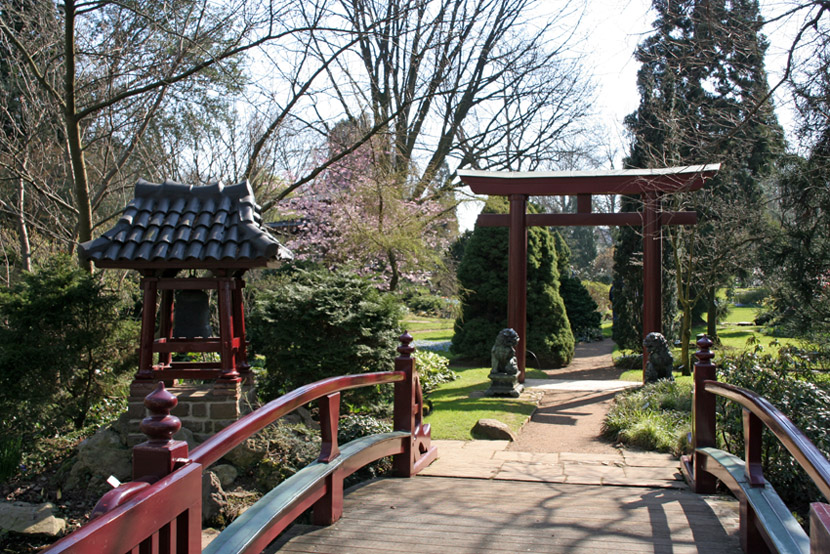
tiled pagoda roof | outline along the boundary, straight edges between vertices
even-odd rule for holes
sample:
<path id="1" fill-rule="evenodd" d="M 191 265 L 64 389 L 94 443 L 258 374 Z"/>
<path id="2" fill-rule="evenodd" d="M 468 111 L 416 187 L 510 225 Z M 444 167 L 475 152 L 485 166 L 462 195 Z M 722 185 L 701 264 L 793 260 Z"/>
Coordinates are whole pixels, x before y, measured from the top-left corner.
<path id="1" fill-rule="evenodd" d="M 91 260 L 101 267 L 148 268 L 242 268 L 267 266 L 292 257 L 291 253 L 266 231 L 263 225 L 260 210 L 248 181 L 226 187 L 219 182 L 204 186 L 191 186 L 169 181 L 159 184 L 139 180 L 135 188 L 135 197 L 126 207 L 115 226 L 98 238 L 80 245 L 80 256 Z"/>

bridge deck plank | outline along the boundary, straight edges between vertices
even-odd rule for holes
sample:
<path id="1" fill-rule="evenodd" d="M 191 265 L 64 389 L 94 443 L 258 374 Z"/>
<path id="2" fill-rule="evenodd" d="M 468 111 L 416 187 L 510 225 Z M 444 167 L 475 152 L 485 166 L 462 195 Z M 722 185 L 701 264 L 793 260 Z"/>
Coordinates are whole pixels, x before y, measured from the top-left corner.
<path id="1" fill-rule="evenodd" d="M 366 553 L 417 552 L 423 554 L 466 554 L 609 552 L 629 553 L 654 552 L 678 554 L 704 552 L 711 554 L 740 552 L 734 503 L 718 499 L 705 499 L 686 490 L 617 486 L 592 486 L 552 483 L 434 477 L 417 477 L 410 479 L 386 479 L 367 483 L 347 493 L 343 518 L 331 527 L 296 525 L 265 552 L 272 553 Z"/>

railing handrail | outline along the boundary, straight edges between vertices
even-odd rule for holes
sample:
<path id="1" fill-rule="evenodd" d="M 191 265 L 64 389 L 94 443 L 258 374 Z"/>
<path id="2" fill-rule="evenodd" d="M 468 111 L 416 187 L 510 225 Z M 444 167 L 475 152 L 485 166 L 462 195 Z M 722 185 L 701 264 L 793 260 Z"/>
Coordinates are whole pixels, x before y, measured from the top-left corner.
<path id="1" fill-rule="evenodd" d="M 764 424 L 778 439 L 810 477 L 828 501 L 830 499 L 830 464 L 822 453 L 810 440 L 791 420 L 764 397 L 750 390 L 726 383 L 710 380 L 704 380 L 704 387 L 706 391 L 736 402 L 759 418 Z"/>
<path id="2" fill-rule="evenodd" d="M 388 371 L 326 378 L 297 388 L 253 411 L 217 433 L 192 450 L 188 459 L 207 468 L 250 437 L 278 419 L 299 407 L 327 395 L 346 390 L 372 385 L 403 381 L 406 377 L 405 371 Z"/>

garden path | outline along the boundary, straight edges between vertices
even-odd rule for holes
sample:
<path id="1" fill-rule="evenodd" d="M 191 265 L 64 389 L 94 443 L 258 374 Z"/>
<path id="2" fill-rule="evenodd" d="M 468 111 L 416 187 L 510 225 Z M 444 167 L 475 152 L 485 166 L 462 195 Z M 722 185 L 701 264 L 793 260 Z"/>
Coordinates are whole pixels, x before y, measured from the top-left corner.
<path id="1" fill-rule="evenodd" d="M 574 360 L 565 368 L 543 371 L 549 376 L 549 380 L 527 380 L 525 384 L 528 388 L 540 388 L 544 393 L 537 409 L 520 431 L 517 441 L 509 446 L 507 450 L 540 453 L 552 453 L 563 452 L 620 455 L 619 448 L 601 437 L 602 422 L 611 405 L 614 395 L 620 390 L 640 384 L 618 380 L 623 370 L 614 367 L 611 355 L 614 343 L 609 338 L 599 342 L 577 344 Z"/>

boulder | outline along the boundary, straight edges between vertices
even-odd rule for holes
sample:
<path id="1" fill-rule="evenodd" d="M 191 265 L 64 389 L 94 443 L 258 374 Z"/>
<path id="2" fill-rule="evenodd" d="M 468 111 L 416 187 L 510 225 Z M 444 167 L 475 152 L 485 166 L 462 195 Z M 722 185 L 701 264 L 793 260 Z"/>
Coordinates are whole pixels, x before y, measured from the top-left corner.
<path id="1" fill-rule="evenodd" d="M 486 440 L 503 440 L 516 441 L 516 436 L 506 424 L 494 419 L 479 419 L 471 431 L 474 438 Z"/>
<path id="2" fill-rule="evenodd" d="M 66 527 L 66 521 L 61 518 L 55 517 L 53 513 L 54 505 L 50 503 L 38 504 L 33 504 L 22 502 L 0 502 L 0 529 L 25 534 L 40 534 L 52 536 L 60 535 Z"/>
<path id="3" fill-rule="evenodd" d="M 233 466 L 229 464 L 221 464 L 211 467 L 210 471 L 215 474 L 218 478 L 222 487 L 226 488 L 233 484 L 238 475 L 237 469 Z"/>
<path id="4" fill-rule="evenodd" d="M 111 428 L 102 428 L 92 436 L 84 441 L 78 446 L 76 460 L 70 471 L 64 487 L 69 490 L 86 489 L 96 493 L 104 493 L 110 488 L 106 483 L 107 478 L 112 475 L 123 482 L 129 480 L 132 474 L 132 451 L 124 445 L 119 434 Z"/>
<path id="5" fill-rule="evenodd" d="M 225 511 L 228 503 L 227 498 L 220 481 L 216 474 L 211 471 L 208 471 L 203 474 L 202 493 L 202 520 L 204 524 L 223 526 L 227 523 L 225 520 Z"/>
<path id="6" fill-rule="evenodd" d="M 223 459 L 242 471 L 252 468 L 258 464 L 266 455 L 268 446 L 266 441 L 256 438 L 249 438 L 238 446 L 225 455 Z"/>

